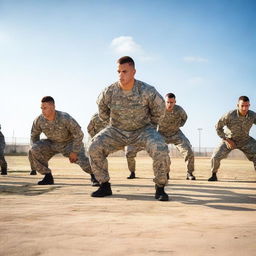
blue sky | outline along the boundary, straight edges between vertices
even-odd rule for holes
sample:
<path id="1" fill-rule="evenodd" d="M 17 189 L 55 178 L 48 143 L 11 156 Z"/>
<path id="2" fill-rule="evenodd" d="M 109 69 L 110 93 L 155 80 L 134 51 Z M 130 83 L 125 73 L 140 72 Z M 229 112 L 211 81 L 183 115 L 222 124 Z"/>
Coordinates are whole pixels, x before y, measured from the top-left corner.
<path id="1" fill-rule="evenodd" d="M 256 53 L 256 1 L 240 0 L 200 0 L 118 1 L 111 0 L 99 1 L 24 1 L 0 0 L 0 73 L 1 103 L 0 122 L 5 136 L 29 137 L 32 123 L 35 117 L 40 114 L 40 101 L 43 96 L 50 95 L 55 98 L 56 108 L 69 113 L 80 123 L 84 132 L 92 114 L 97 111 L 96 99 L 102 89 L 117 80 L 116 61 L 120 56 L 129 55 L 135 59 L 137 72 L 136 78 L 152 85 L 163 95 L 169 92 L 176 93 L 178 103 L 185 109 L 188 115 L 188 121 L 182 129 L 194 147 L 198 146 L 198 128 L 202 128 L 201 139 L 201 147 L 216 147 L 220 140 L 216 134 L 214 126 L 219 118 L 228 111 L 236 108 L 237 98 L 242 95 L 250 96 L 252 110 L 256 110 L 256 71 L 255 65 Z M 256 138 L 254 128 L 251 135 Z"/>

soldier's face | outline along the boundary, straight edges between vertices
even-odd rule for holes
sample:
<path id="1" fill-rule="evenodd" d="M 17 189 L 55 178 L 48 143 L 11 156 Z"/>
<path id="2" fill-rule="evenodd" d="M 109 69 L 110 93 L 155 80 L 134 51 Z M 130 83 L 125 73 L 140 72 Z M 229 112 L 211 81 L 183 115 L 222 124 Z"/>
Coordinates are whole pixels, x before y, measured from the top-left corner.
<path id="1" fill-rule="evenodd" d="M 129 83 L 133 82 L 136 71 L 134 67 L 133 66 L 128 64 L 129 63 L 124 63 L 126 64 L 118 64 L 117 70 L 119 77 L 119 82 L 120 82 L 122 86 L 128 85 Z"/>
<path id="2" fill-rule="evenodd" d="M 52 120 L 53 116 L 54 118 L 55 112 L 55 105 L 51 103 L 47 102 L 44 102 L 41 104 L 41 108 L 43 116 L 48 120 Z"/>
<path id="3" fill-rule="evenodd" d="M 248 101 L 244 102 L 246 101 L 240 100 L 237 105 L 238 106 L 238 110 L 241 115 L 243 116 L 247 115 L 250 105 L 250 102 Z"/>
<path id="4" fill-rule="evenodd" d="M 166 110 L 168 111 L 172 111 L 173 108 L 176 102 L 175 98 L 170 98 L 166 97 L 165 100 Z"/>

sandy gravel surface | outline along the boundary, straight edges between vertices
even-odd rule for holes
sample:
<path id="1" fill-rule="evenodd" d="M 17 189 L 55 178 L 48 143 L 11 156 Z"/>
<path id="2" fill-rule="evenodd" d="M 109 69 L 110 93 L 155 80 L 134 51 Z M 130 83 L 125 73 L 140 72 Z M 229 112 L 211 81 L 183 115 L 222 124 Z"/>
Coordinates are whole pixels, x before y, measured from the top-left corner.
<path id="1" fill-rule="evenodd" d="M 185 181 L 185 167 L 182 159 L 172 159 L 172 179 L 166 190 L 172 199 L 168 202 L 159 202 L 154 199 L 154 186 L 152 180 L 153 176 L 151 159 L 146 157 L 137 158 L 138 178 L 134 180 L 127 180 L 128 172 L 125 158 L 109 158 L 109 163 L 113 196 L 104 198 L 91 198 L 89 194 L 96 189 L 90 185 L 89 176 L 76 166 L 69 164 L 67 159 L 60 157 L 53 158 L 50 163 L 55 180 L 55 185 L 49 186 L 37 186 L 37 182 L 42 176 L 30 176 L 28 162 L 26 157 L 6 157 L 10 167 L 9 176 L 0 176 L 0 255 L 34 256 L 41 255 L 45 256 L 52 255 L 130 255 L 159 255 L 163 256 L 170 255 L 255 255 L 256 249 L 256 174 L 251 163 L 246 160 L 224 160 L 218 182 L 208 183 L 210 163 L 209 159 L 196 159 L 196 181 Z"/>

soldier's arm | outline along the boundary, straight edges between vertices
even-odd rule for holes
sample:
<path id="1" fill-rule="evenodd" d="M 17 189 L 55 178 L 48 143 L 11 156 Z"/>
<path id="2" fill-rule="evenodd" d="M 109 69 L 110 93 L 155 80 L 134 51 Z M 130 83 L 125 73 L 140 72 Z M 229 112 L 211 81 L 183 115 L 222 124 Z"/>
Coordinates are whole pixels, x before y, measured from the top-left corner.
<path id="1" fill-rule="evenodd" d="M 224 143 L 226 144 L 227 148 L 231 149 L 235 149 L 236 148 L 236 144 L 235 143 L 232 139 L 233 138 L 227 138 L 223 128 L 225 126 L 229 127 L 228 126 L 230 115 L 230 113 L 229 113 L 225 115 L 221 117 L 221 118 L 216 125 L 216 129 L 217 133 L 218 134 L 220 138 L 222 138 Z"/>
<path id="2" fill-rule="evenodd" d="M 94 128 L 95 124 L 94 123 L 94 119 L 91 119 L 87 127 L 87 131 L 90 136 L 92 137 L 90 138 L 94 137 L 95 133 L 95 129 Z"/>
<path id="3" fill-rule="evenodd" d="M 254 111 L 254 123 L 256 126 L 256 113 Z"/>
<path id="4" fill-rule="evenodd" d="M 31 144 L 33 144 L 38 141 L 40 140 L 40 135 L 42 132 L 42 131 L 38 122 L 39 119 L 36 119 L 33 123 L 31 130 L 31 134 L 30 138 Z"/>
<path id="5" fill-rule="evenodd" d="M 110 118 L 110 110 L 108 106 L 108 102 L 110 98 L 110 94 L 109 96 L 107 90 L 104 90 L 98 97 L 97 101 L 98 107 L 99 118 L 103 121 L 105 122 L 109 122 Z"/>
<path id="6" fill-rule="evenodd" d="M 162 116 L 164 115 L 165 108 L 165 104 L 164 100 L 160 94 L 155 90 L 155 93 L 151 95 L 151 96 L 149 99 L 149 105 L 151 117 L 151 120 L 152 124 L 156 126 L 158 124 L 161 117 Z"/>
<path id="7" fill-rule="evenodd" d="M 181 109 L 181 114 L 180 127 L 184 126 L 185 122 L 186 124 L 187 119 L 187 115 L 185 111 L 186 110 Z"/>
<path id="8" fill-rule="evenodd" d="M 67 128 L 68 126 L 69 131 L 71 134 L 73 138 L 73 141 L 72 152 L 77 153 L 79 152 L 81 148 L 82 142 L 84 135 L 79 124 L 76 121 L 76 120 L 71 117 L 70 118 L 67 122 L 68 122 Z"/>
<path id="9" fill-rule="evenodd" d="M 215 127 L 216 129 L 216 131 L 219 137 L 225 140 L 226 138 L 223 128 L 226 124 L 227 126 L 227 115 L 225 115 L 221 117 L 217 123 Z"/>

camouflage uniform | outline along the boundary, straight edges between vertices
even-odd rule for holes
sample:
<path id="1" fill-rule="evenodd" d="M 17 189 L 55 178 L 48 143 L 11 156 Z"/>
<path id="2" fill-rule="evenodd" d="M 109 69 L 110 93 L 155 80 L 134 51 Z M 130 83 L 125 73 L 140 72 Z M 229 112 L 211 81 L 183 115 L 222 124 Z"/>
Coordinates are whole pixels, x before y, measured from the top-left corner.
<path id="1" fill-rule="evenodd" d="M 248 135 L 253 124 L 256 124 L 256 113 L 250 110 L 248 112 L 246 116 L 241 116 L 237 109 L 229 112 L 223 116 L 221 118 L 216 125 L 216 130 L 219 137 L 223 139 L 228 138 L 232 139 L 236 143 L 236 148 L 240 150 L 245 154 L 248 159 L 254 163 L 254 167 L 256 171 L 256 140 Z M 220 161 L 225 158 L 233 150 L 226 147 L 225 141 L 222 141 L 218 148 L 214 152 L 211 159 L 211 169 L 212 173 L 217 173 L 220 166 Z M 223 129 L 227 127 L 229 130 L 229 134 L 225 133 Z"/>
<path id="2" fill-rule="evenodd" d="M 92 117 L 87 127 L 87 130 L 91 138 L 92 138 L 98 133 L 102 130 L 107 127 L 109 122 L 103 121 L 100 119 L 98 113 L 95 113 Z M 125 154 L 127 159 L 128 169 L 131 171 L 129 172 L 134 172 L 135 170 L 135 164 L 136 166 L 135 158 L 138 152 L 144 149 L 145 148 L 139 147 L 137 147 L 129 145 L 130 146 L 125 147 Z"/>
<path id="3" fill-rule="evenodd" d="M 192 150 L 192 147 L 189 140 L 186 137 L 180 129 L 185 124 L 187 119 L 187 115 L 183 108 L 182 107 L 178 105 L 174 105 L 173 109 L 171 112 L 166 110 L 164 115 L 161 118 L 159 122 L 158 128 L 158 132 L 164 137 L 166 143 L 169 144 L 174 144 L 178 150 L 182 155 L 183 156 L 186 163 L 187 171 L 187 172 L 192 174 L 194 170 L 194 154 Z"/>
<path id="4" fill-rule="evenodd" d="M 78 154 L 78 159 L 76 162 L 84 171 L 90 174 L 92 173 L 88 157 L 85 155 L 85 151 L 83 141 L 83 133 L 78 123 L 68 114 L 60 111 L 56 111 L 56 117 L 54 121 L 49 121 L 44 118 L 42 114 L 36 118 L 33 124 L 31 132 L 31 142 L 33 143 L 32 147 L 29 152 L 29 158 L 32 170 L 36 170 L 42 174 L 46 174 L 52 172 L 48 167 L 48 161 L 55 155 L 59 153 L 63 154 L 65 157 L 69 157 L 70 153 L 73 152 Z M 47 139 L 40 139 L 40 134 L 43 133 L 46 135 Z"/>
<path id="5" fill-rule="evenodd" d="M 1 170 L 2 172 L 6 172 L 7 168 L 7 163 L 4 156 L 5 143 L 5 139 L 4 136 L 0 130 L 0 160 Z"/>
<path id="6" fill-rule="evenodd" d="M 134 172 L 135 172 L 136 168 L 136 163 L 135 158 L 138 152 L 146 149 L 144 147 L 140 147 L 132 145 L 129 145 L 125 147 L 125 155 L 127 160 L 128 168 L 131 173 Z"/>
<path id="7" fill-rule="evenodd" d="M 92 139 L 97 133 L 98 133 L 106 127 L 107 127 L 109 122 L 105 121 L 102 121 L 99 117 L 98 113 L 95 113 L 92 117 L 87 127 L 88 134 L 89 134 Z"/>
<path id="8" fill-rule="evenodd" d="M 94 137 L 89 147 L 89 151 L 92 169 L 96 178 L 101 184 L 109 181 L 107 156 L 112 152 L 119 150 L 128 145 L 144 147 L 153 159 L 153 166 L 155 177 L 154 181 L 159 187 L 163 187 L 167 182 L 167 175 L 169 159 L 168 148 L 160 134 L 157 133 L 151 122 L 157 124 L 160 117 L 164 112 L 165 107 L 163 98 L 158 93 L 155 88 L 140 81 L 136 80 L 131 91 L 125 91 L 121 89 L 118 82 L 111 85 L 102 92 L 98 98 L 99 116 L 104 121 L 108 121 L 110 125 Z"/>

